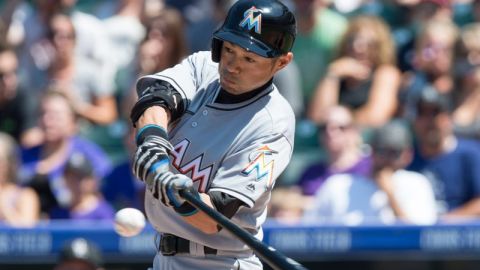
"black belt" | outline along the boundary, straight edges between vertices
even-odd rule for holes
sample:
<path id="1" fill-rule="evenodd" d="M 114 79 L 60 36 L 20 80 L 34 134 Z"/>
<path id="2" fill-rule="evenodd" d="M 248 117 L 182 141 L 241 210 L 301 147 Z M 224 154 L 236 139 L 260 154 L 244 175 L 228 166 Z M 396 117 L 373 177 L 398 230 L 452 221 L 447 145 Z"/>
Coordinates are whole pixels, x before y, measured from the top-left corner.
<path id="1" fill-rule="evenodd" d="M 176 254 L 191 254 L 190 249 L 190 241 L 171 234 L 163 233 L 160 239 L 159 247 L 159 251 L 165 256 L 173 256 Z M 215 255 L 217 254 L 217 250 L 206 246 L 204 246 L 204 254 Z"/>

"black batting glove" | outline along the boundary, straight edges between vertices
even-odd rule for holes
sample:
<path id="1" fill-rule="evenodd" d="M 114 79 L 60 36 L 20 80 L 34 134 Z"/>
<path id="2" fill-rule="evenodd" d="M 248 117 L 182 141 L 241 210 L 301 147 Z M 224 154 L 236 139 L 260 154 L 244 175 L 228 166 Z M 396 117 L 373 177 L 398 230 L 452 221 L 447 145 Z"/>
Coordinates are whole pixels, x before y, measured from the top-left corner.
<path id="1" fill-rule="evenodd" d="M 169 170 L 169 154 L 173 149 L 173 147 L 168 140 L 167 133 L 163 128 L 157 125 L 147 125 L 139 130 L 136 137 L 137 149 L 135 153 L 133 165 L 133 174 L 139 179 L 143 181 L 152 189 L 153 179 L 155 175 L 165 172 Z"/>

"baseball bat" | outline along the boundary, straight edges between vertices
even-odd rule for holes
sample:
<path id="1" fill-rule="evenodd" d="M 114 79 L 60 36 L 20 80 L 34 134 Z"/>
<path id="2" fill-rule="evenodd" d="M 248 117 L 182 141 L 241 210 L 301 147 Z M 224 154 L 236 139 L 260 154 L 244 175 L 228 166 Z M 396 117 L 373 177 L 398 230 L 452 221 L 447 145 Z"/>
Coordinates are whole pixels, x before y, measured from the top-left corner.
<path id="1" fill-rule="evenodd" d="M 206 204 L 196 195 L 196 191 L 189 189 L 185 189 L 183 190 L 179 190 L 179 195 L 195 207 L 206 214 L 218 223 L 222 227 L 230 232 L 246 244 L 264 261 L 275 270 L 308 270 L 297 262 L 275 250 L 273 247 L 267 245 L 253 236 L 248 232 L 235 224 L 223 215 Z"/>

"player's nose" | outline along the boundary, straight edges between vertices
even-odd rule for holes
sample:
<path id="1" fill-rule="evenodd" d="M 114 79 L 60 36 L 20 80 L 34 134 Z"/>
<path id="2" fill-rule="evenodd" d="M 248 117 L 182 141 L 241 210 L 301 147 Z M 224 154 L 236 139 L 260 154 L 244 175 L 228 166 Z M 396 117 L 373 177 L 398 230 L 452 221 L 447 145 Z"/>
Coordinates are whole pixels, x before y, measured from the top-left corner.
<path id="1" fill-rule="evenodd" d="M 239 62 L 236 58 L 232 57 L 227 60 L 225 64 L 225 70 L 229 73 L 236 73 L 240 72 L 241 68 L 240 67 L 240 60 Z"/>

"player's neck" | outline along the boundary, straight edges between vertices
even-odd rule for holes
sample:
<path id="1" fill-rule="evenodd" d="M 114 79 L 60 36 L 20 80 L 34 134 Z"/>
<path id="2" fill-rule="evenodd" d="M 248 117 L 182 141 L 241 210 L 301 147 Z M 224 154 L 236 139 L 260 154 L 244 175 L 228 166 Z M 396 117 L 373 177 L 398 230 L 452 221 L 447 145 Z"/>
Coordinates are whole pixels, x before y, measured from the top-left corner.
<path id="1" fill-rule="evenodd" d="M 252 98 L 266 89 L 271 86 L 273 79 L 271 79 L 265 84 L 260 87 L 245 93 L 240 94 L 236 95 L 230 93 L 225 90 L 226 89 L 221 88 L 216 100 L 217 103 L 226 104 L 231 104 L 240 103 L 244 101 L 248 100 Z"/>

